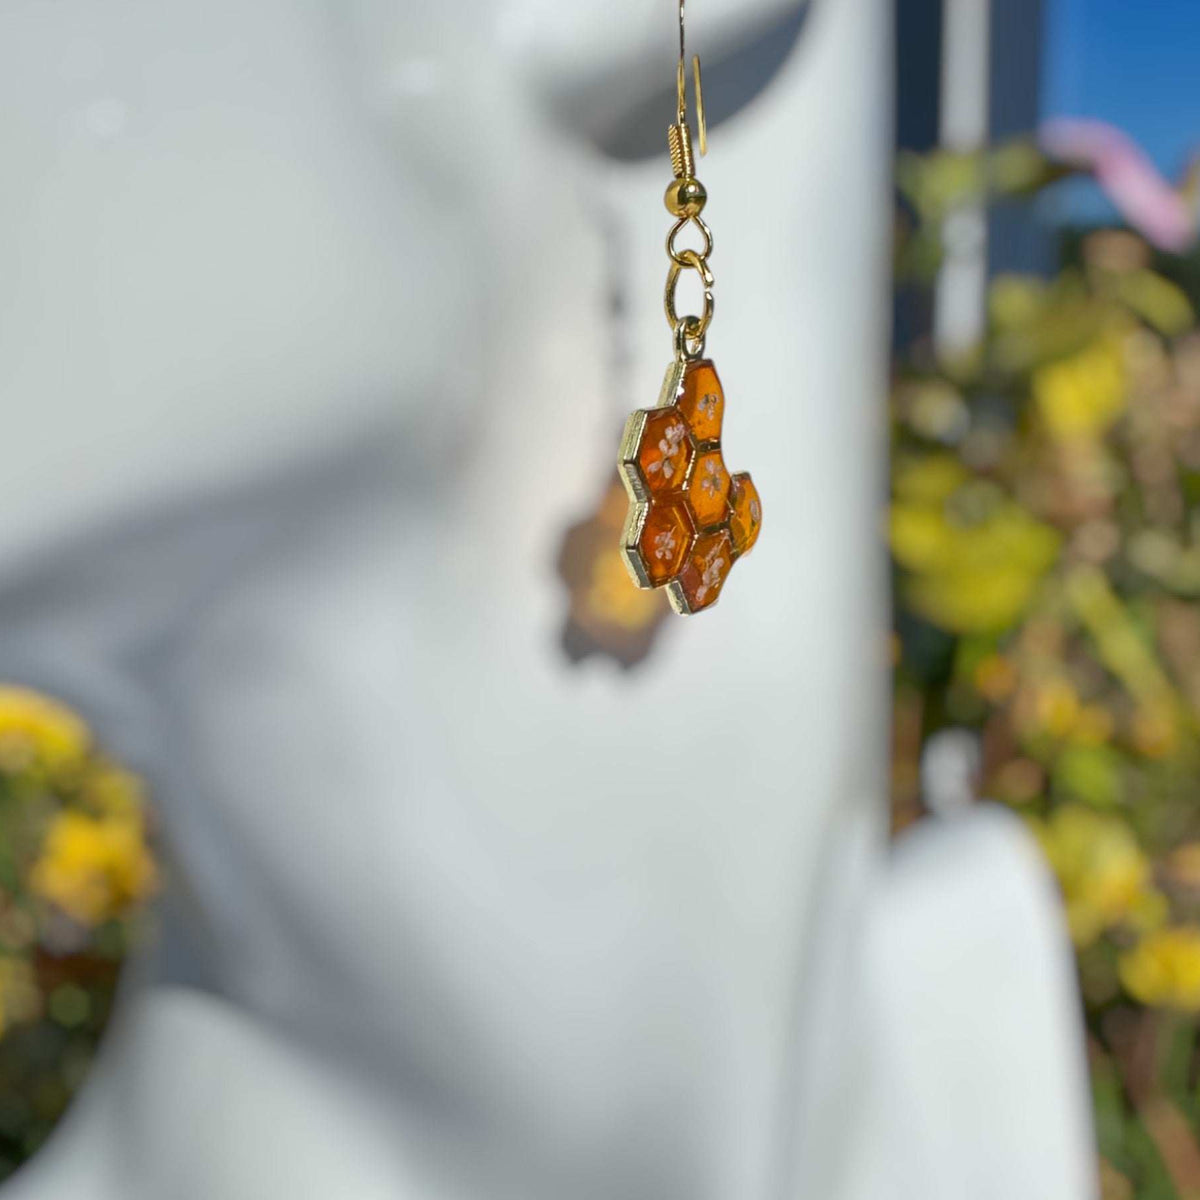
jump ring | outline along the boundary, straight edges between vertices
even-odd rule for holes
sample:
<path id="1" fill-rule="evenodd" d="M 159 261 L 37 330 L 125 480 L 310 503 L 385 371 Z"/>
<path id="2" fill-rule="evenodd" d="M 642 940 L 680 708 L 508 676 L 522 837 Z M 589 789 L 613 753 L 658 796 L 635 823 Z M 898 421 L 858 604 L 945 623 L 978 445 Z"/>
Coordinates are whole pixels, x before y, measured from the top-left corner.
<path id="1" fill-rule="evenodd" d="M 707 225 L 701 218 L 697 217 L 682 217 L 673 225 L 667 237 L 666 246 L 668 255 L 673 262 L 681 266 L 687 265 L 685 257 L 690 251 L 677 249 L 675 243 L 678 236 L 689 223 L 694 224 L 701 232 L 703 239 L 703 249 L 698 253 L 701 258 L 706 259 L 711 256 L 713 249 L 713 240 L 711 232 Z"/>
<path id="2" fill-rule="evenodd" d="M 674 335 L 677 356 L 684 362 L 695 362 L 704 355 L 706 338 L 704 330 L 701 328 L 700 319 L 694 316 L 686 316 L 675 322 Z"/>
<path id="3" fill-rule="evenodd" d="M 687 248 L 680 253 L 681 261 L 677 264 L 682 268 L 695 270 L 700 276 L 706 288 L 711 288 L 715 282 L 712 271 L 705 259 L 695 249 Z"/>
<path id="4" fill-rule="evenodd" d="M 673 261 L 669 269 L 664 296 L 664 306 L 668 321 L 674 330 L 680 325 L 680 319 L 677 313 L 675 295 L 680 275 L 685 266 L 699 272 L 704 288 L 704 310 L 702 316 L 690 318 L 698 322 L 699 328 L 698 333 L 693 337 L 703 337 L 711 322 L 714 314 L 713 277 L 711 270 L 695 250 L 682 251 L 683 264 Z"/>

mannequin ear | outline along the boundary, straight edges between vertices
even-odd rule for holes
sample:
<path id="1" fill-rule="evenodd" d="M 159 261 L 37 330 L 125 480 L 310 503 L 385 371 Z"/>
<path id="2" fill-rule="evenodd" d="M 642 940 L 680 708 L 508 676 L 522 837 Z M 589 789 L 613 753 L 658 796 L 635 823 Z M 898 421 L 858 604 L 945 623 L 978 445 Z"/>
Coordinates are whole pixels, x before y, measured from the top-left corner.
<path id="1" fill-rule="evenodd" d="M 674 62 L 670 26 L 664 24 L 664 37 L 654 41 L 654 69 L 643 47 L 635 57 L 622 59 L 619 47 L 613 47 L 613 59 L 602 73 L 595 63 L 585 64 L 580 76 L 557 75 L 550 84 L 554 115 L 596 144 L 608 156 L 623 161 L 637 161 L 665 154 L 665 129 L 675 109 Z M 809 26 L 809 16 L 817 0 L 743 1 L 735 11 L 706 20 L 703 7 L 689 13 L 688 53 L 698 52 L 703 60 L 705 104 L 709 131 L 746 106 L 771 83 Z"/>

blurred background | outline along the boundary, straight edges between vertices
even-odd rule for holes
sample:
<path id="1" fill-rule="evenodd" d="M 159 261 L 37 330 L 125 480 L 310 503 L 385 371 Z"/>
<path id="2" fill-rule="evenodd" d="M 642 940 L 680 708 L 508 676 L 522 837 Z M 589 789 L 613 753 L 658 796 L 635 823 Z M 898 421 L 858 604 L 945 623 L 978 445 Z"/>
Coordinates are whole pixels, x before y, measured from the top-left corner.
<path id="1" fill-rule="evenodd" d="M 1057 874 L 1079 965 L 1104 1196 L 1193 1196 L 1200 1185 L 1196 1103 L 1197 883 L 1188 866 L 1196 852 L 1196 642 L 1189 632 L 1198 617 L 1189 567 L 1194 547 L 1196 367 L 1197 106 L 1184 81 L 1200 35 L 1196 14 L 1180 3 L 1140 13 L 1120 4 L 1052 2 L 1041 4 L 899 6 L 898 243 L 890 537 L 895 567 L 896 659 L 893 795 L 897 827 L 982 793 L 1024 814 Z"/>
<path id="2" fill-rule="evenodd" d="M 0 14 L 0 132 L 15 182 L 0 206 L 0 383 L 8 427 L 0 495 L 0 1180 L 10 1196 L 703 1196 L 1200 1198 L 1200 326 L 1200 15 L 1189 0 L 1135 6 L 1115 0 L 688 0 L 689 35 L 704 58 L 718 311 L 709 348 L 725 382 L 730 470 L 752 470 L 766 511 L 761 545 L 733 574 L 718 611 L 684 623 L 630 581 L 617 548 L 628 502 L 613 466 L 625 413 L 651 404 L 672 348 L 660 309 L 677 7 L 665 0 L 586 6 L 386 3 L 13 3 Z"/>

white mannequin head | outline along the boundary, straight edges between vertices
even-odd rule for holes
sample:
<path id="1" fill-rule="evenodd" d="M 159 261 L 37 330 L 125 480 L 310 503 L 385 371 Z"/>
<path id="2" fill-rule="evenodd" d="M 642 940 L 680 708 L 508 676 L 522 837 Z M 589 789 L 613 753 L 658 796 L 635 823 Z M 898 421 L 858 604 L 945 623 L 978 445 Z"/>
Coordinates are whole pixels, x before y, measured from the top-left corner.
<path id="1" fill-rule="evenodd" d="M 113 679 L 140 696 L 176 879 L 169 934 L 202 985 L 360 1069 L 390 1096 L 439 1185 L 480 1161 L 527 1197 L 605 1179 L 606 1194 L 743 1194 L 775 1161 L 780 1078 L 799 1024 L 793 983 L 855 887 L 825 879 L 878 823 L 884 681 L 876 641 L 882 567 L 870 554 L 884 325 L 882 294 L 887 197 L 883 38 L 876 0 L 832 3 L 811 22 L 820 45 L 790 59 L 752 109 L 716 129 L 704 173 L 717 242 L 718 314 L 710 344 L 726 385 L 728 452 L 758 480 L 767 512 L 764 538 L 715 613 L 673 630 L 653 668 L 628 681 L 601 666 L 575 673 L 554 651 L 560 599 L 549 565 L 563 524 L 592 502 L 611 461 L 622 406 L 651 405 L 672 345 L 660 310 L 665 162 L 615 165 L 597 147 L 621 141 L 629 116 L 673 80 L 674 7 L 617 4 L 169 3 L 10 5 L 0 14 L 0 130 L 23 188 L 0 195 L 0 260 L 21 263 L 0 285 L 11 340 L 0 365 L 24 453 L 4 481 L 0 560 L 10 581 L 29 571 L 43 600 L 23 613 L 22 662 L 54 662 L 102 709 Z M 607 301 L 596 197 L 627 226 L 635 397 L 607 397 L 596 344 Z M 695 3 L 695 48 L 710 51 L 752 38 L 795 7 L 781 0 Z M 140 1058 L 133 1090 L 151 1095 L 177 1067 L 167 1044 Z"/>

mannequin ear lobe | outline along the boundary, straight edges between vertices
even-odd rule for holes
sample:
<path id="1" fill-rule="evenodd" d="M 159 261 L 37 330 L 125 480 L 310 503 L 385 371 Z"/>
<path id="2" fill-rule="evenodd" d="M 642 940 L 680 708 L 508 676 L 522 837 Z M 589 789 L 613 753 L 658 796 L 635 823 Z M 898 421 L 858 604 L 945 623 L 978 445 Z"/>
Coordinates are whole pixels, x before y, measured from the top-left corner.
<path id="1" fill-rule="evenodd" d="M 638 161 L 665 154 L 665 127 L 677 104 L 671 45 L 664 39 L 661 70 L 649 74 L 644 56 L 603 74 L 586 74 L 552 89 L 554 114 L 595 143 L 607 156 L 622 161 Z M 781 3 L 740 3 L 740 27 L 728 19 L 719 30 L 709 21 L 710 36 L 706 36 L 702 12 L 689 13 L 689 35 L 695 29 L 699 36 L 689 40 L 689 54 L 696 49 L 703 59 L 705 107 L 709 132 L 747 105 L 772 82 L 809 26 L 809 17 L 816 0 L 785 0 Z M 650 91 L 646 84 L 661 82 Z"/>

